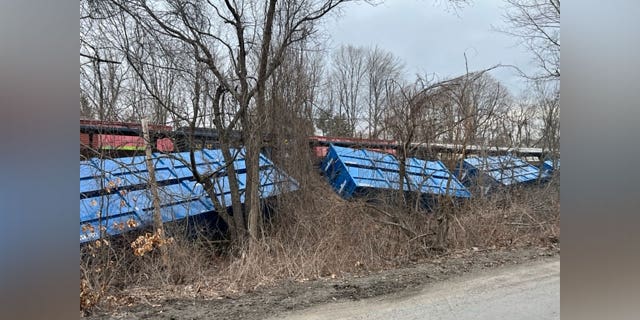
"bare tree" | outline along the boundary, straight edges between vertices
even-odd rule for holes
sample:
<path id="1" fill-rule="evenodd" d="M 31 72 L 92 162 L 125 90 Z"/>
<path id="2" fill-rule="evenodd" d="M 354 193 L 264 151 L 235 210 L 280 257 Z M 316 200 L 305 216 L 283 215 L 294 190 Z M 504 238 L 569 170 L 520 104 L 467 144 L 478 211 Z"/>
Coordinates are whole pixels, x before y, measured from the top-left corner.
<path id="1" fill-rule="evenodd" d="M 366 118 L 369 138 L 377 138 L 382 130 L 382 114 L 385 107 L 388 103 L 388 96 L 386 95 L 385 84 L 390 80 L 399 79 L 402 74 L 403 65 L 401 61 L 391 53 L 377 47 L 367 49 L 366 61 L 367 99 Z"/>
<path id="2" fill-rule="evenodd" d="M 122 97 L 123 86 L 126 81 L 127 67 L 121 65 L 116 54 L 110 47 L 108 39 L 101 36 L 107 31 L 103 21 L 112 15 L 103 6 L 92 1 L 84 0 L 80 2 L 81 17 L 80 22 L 80 96 L 81 116 L 103 120 L 118 120 L 119 108 L 119 101 Z"/>
<path id="3" fill-rule="evenodd" d="M 468 145 L 485 140 L 484 133 L 490 130 L 489 124 L 495 117 L 498 110 L 505 109 L 506 89 L 488 75 L 488 71 L 498 67 L 497 66 L 474 72 L 468 72 L 462 76 L 437 82 L 420 79 L 413 85 L 411 94 L 404 94 L 405 90 L 401 91 L 402 101 L 406 102 L 405 106 L 393 111 L 394 116 L 401 115 L 390 128 L 395 127 L 395 136 L 401 143 L 401 147 L 398 151 L 398 158 L 400 162 L 400 174 L 403 182 L 405 178 L 405 163 L 407 158 L 417 146 L 437 140 L 441 136 L 449 136 L 449 142 L 461 145 L 463 156 Z M 454 211 L 448 206 L 443 206 L 437 217 L 438 223 L 436 243 L 438 247 L 444 248 L 447 241 L 449 226 Z M 452 158 L 447 161 L 452 167 L 456 159 Z M 415 137 L 425 139 L 414 143 Z"/>
<path id="4" fill-rule="evenodd" d="M 225 219 L 235 233 L 232 238 L 241 242 L 247 238 L 258 239 L 261 217 L 259 186 L 259 155 L 271 115 L 267 103 L 268 93 L 267 84 L 287 56 L 288 48 L 312 36 L 317 30 L 314 23 L 349 0 L 299 1 L 280 2 L 275 0 L 255 2 L 217 1 L 197 2 L 170 0 L 150 2 L 141 0 L 111 0 L 113 4 L 134 21 L 136 25 L 145 35 L 142 40 L 154 43 L 167 58 L 190 55 L 190 66 L 181 65 L 190 69 L 194 79 L 202 79 L 193 82 L 194 106 L 190 117 L 175 112 L 176 108 L 157 93 L 152 68 L 136 68 L 135 72 L 160 106 L 182 120 L 192 123 L 205 100 L 210 104 L 216 129 L 221 133 L 221 145 L 227 167 L 225 168 L 232 191 L 233 215 Z M 247 210 L 242 212 L 240 189 L 233 164 L 234 157 L 229 150 L 229 132 L 242 128 L 242 136 L 246 152 L 245 156 L 247 179 L 244 196 Z M 138 59 L 132 65 L 142 66 L 149 63 L 149 59 L 139 59 L 145 56 L 137 55 Z M 202 176 L 195 172 L 195 176 L 206 186 L 210 176 Z M 157 62 L 166 66 L 167 61 Z M 171 68 L 177 62 L 171 61 Z M 197 76 L 193 70 L 199 70 Z M 196 171 L 195 165 L 191 168 Z"/>
<path id="5" fill-rule="evenodd" d="M 508 90 L 498 81 L 489 74 L 485 73 L 475 79 L 471 80 L 468 93 L 469 98 L 466 102 L 464 98 L 458 101 L 468 103 L 460 105 L 467 120 L 467 126 L 465 129 L 465 140 L 467 144 L 482 145 L 486 145 L 489 141 L 488 136 L 493 133 L 492 122 L 501 117 L 505 117 L 511 104 L 511 99 Z"/>
<path id="6" fill-rule="evenodd" d="M 531 79 L 558 80 L 560 77 L 560 0 L 505 0 L 508 6 L 506 13 L 503 15 L 508 26 L 499 30 L 518 38 L 529 50 L 534 56 L 536 62 L 541 71 L 534 75 L 526 75 Z"/>
<path id="7" fill-rule="evenodd" d="M 349 127 L 349 135 L 355 136 L 359 121 L 364 109 L 363 105 L 367 67 L 367 61 L 366 52 L 364 48 L 347 45 L 339 48 L 333 55 L 332 64 L 331 82 L 338 107 L 338 115 L 345 118 Z"/>
<path id="8" fill-rule="evenodd" d="M 320 84 L 322 68 L 319 60 L 315 59 L 315 53 L 306 52 L 304 48 L 296 48 L 287 52 L 287 57 L 279 69 L 275 71 L 269 83 L 268 95 L 267 100 L 270 115 L 278 115 L 269 118 L 268 133 L 276 138 L 289 139 L 308 136 L 313 134 L 313 107 Z"/>
<path id="9" fill-rule="evenodd" d="M 295 177 L 298 182 L 307 177 L 307 173 L 312 169 L 312 162 L 308 148 L 308 136 L 313 135 L 315 130 L 314 126 L 313 111 L 317 93 L 321 84 L 322 65 L 321 60 L 317 59 L 318 52 L 307 51 L 307 43 L 301 42 L 288 50 L 287 57 L 269 81 L 267 100 L 268 113 L 273 116 L 267 118 L 267 137 L 266 148 L 270 159 L 289 174 Z"/>
<path id="10" fill-rule="evenodd" d="M 560 91 L 559 87 L 560 71 L 560 0 L 506 0 L 508 6 L 504 17 L 508 27 L 499 30 L 517 38 L 526 46 L 533 55 L 538 68 L 538 73 L 523 76 L 532 81 L 533 91 L 538 94 L 536 101 L 542 125 L 541 140 L 543 148 L 554 157 L 558 157 L 559 145 L 559 99 Z"/>
<path id="11" fill-rule="evenodd" d="M 462 76 L 438 82 L 431 96 L 438 99 L 436 106 L 430 110 L 433 114 L 428 122 L 433 128 L 425 127 L 425 131 L 431 139 L 436 139 L 443 142 L 467 145 L 476 144 L 486 144 L 491 132 L 491 124 L 498 115 L 505 113 L 510 101 L 507 89 L 487 73 L 499 66 L 494 66 L 480 71 L 468 72 Z"/>
<path id="12" fill-rule="evenodd" d="M 401 61 L 391 53 L 377 47 L 357 47 L 350 45 L 343 45 L 333 53 L 327 81 L 326 92 L 327 98 L 324 102 L 324 106 L 319 108 L 318 117 L 323 131 L 352 136 L 365 134 L 370 138 L 377 138 L 383 130 L 382 123 L 382 114 L 388 103 L 386 84 L 390 81 L 399 81 L 402 74 L 403 65 Z"/>
<path id="13" fill-rule="evenodd" d="M 406 159 L 413 155 L 418 147 L 436 141 L 440 136 L 453 131 L 463 123 L 467 118 L 460 118 L 453 122 L 448 123 L 443 119 L 451 109 L 447 107 L 447 102 L 453 100 L 450 94 L 452 87 L 458 87 L 457 79 L 438 81 L 434 81 L 419 77 L 414 83 L 401 83 L 391 80 L 386 82 L 386 94 L 389 100 L 389 105 L 385 113 L 385 129 L 393 138 L 399 142 L 399 148 L 396 155 L 400 163 L 399 174 L 402 184 L 406 183 Z"/>
<path id="14" fill-rule="evenodd" d="M 389 109 L 387 114 L 385 127 L 390 131 L 392 135 L 399 143 L 400 147 L 397 151 L 396 156 L 399 161 L 399 194 L 403 203 L 405 200 L 403 190 L 403 186 L 408 185 L 406 178 L 406 159 L 409 157 L 411 145 L 415 138 L 422 118 L 420 114 L 425 111 L 424 105 L 420 95 L 421 91 L 417 84 L 412 84 L 400 83 L 394 80 L 386 81 L 386 95 L 390 98 Z"/>
<path id="15" fill-rule="evenodd" d="M 542 122 L 541 137 L 541 146 L 546 154 L 553 159 L 559 159 L 560 143 L 560 91 L 558 87 L 559 83 L 539 83 L 536 84 L 537 102 Z"/>
<path id="16" fill-rule="evenodd" d="M 494 138 L 493 145 L 527 147 L 532 147 L 535 141 L 538 136 L 537 131 L 539 113 L 535 105 L 527 101 L 519 101 L 513 103 L 505 115 L 501 120 L 500 127 L 495 129 L 494 137 L 501 134 L 505 138 L 508 136 L 508 140 L 504 139 L 500 140 Z"/>

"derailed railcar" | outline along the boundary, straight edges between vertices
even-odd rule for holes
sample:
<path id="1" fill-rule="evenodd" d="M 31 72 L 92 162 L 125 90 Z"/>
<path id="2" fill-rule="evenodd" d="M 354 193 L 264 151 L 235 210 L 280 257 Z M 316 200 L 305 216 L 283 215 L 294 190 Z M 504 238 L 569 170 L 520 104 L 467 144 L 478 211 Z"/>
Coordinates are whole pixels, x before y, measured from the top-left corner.
<path id="1" fill-rule="evenodd" d="M 94 158 L 80 163 L 80 242 L 84 243 L 107 236 L 113 236 L 148 227 L 153 223 L 153 199 L 148 187 L 149 173 L 143 156 L 109 159 Z M 190 167 L 190 159 L 189 152 L 168 154 L 154 153 L 152 161 L 154 165 L 157 189 L 160 201 L 160 209 L 163 222 L 172 222 L 203 215 L 208 215 L 218 223 L 222 222 L 216 217 L 213 202 L 200 184 L 196 182 Z M 218 187 L 217 198 L 228 209 L 231 205 L 229 181 L 225 165 L 220 149 L 204 149 L 195 152 L 196 166 L 200 173 L 217 172 L 214 184 Z M 279 169 L 266 157 L 260 156 L 260 199 L 268 199 L 282 193 L 296 190 L 298 186 L 296 182 Z M 247 181 L 243 149 L 230 150 L 236 156 L 234 162 L 237 177 L 242 193 Z M 240 202 L 244 202 L 243 195 Z"/>
<path id="2" fill-rule="evenodd" d="M 542 170 L 551 175 L 552 175 L 559 172 L 560 164 L 560 159 L 552 160 L 554 159 L 550 159 L 545 161 L 542 163 Z"/>
<path id="3" fill-rule="evenodd" d="M 455 171 L 457 176 L 464 185 L 481 195 L 486 195 L 492 191 L 497 189 L 509 187 L 527 185 L 545 182 L 550 178 L 549 174 L 539 169 L 523 160 L 511 155 L 505 155 L 503 156 L 475 157 L 464 158 L 456 167 Z"/>
<path id="4" fill-rule="evenodd" d="M 328 152 L 321 164 L 321 169 L 335 191 L 344 198 L 372 196 L 376 198 L 391 194 L 390 191 L 401 191 L 411 198 L 419 198 L 425 207 L 429 207 L 434 204 L 436 198 L 440 196 L 447 196 L 455 198 L 469 198 L 471 194 L 448 170 L 441 161 L 426 161 L 410 157 L 405 163 L 405 177 L 401 186 L 400 177 L 400 162 L 392 155 L 376 151 L 343 147 L 330 145 Z"/>

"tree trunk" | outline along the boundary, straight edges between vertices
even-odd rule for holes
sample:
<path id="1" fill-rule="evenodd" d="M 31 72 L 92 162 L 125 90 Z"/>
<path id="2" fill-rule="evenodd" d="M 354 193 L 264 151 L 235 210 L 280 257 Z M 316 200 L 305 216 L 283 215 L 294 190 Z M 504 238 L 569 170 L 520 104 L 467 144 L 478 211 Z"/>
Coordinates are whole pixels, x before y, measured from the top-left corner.
<path id="1" fill-rule="evenodd" d="M 155 173 L 155 169 L 152 158 L 152 148 L 147 119 L 142 119 L 143 138 L 145 145 L 145 159 L 149 177 L 148 182 L 148 186 L 152 196 L 152 201 L 154 210 L 153 217 L 154 233 L 160 238 L 161 244 L 165 237 L 162 219 L 160 201 Z M 163 265 L 167 268 L 169 265 L 168 254 L 165 246 L 161 245 L 160 247 Z"/>
<path id="2" fill-rule="evenodd" d="M 256 114 L 255 121 L 251 121 L 248 111 L 247 114 L 248 121 L 244 122 L 250 125 L 243 129 L 250 133 L 245 141 L 247 156 L 245 162 L 247 170 L 246 201 L 248 201 L 248 229 L 250 238 L 253 240 L 259 239 L 260 224 L 262 220 L 260 204 L 260 189 L 259 162 L 263 136 L 263 125 L 262 120 L 269 116 L 266 112 L 265 86 L 269 77 L 267 73 L 269 66 L 269 59 L 271 56 L 272 34 L 277 0 L 270 0 L 268 6 L 265 18 L 263 35 L 261 45 L 256 87 L 255 101 L 256 105 Z M 278 63 L 278 60 L 272 62 Z"/>
<path id="3" fill-rule="evenodd" d="M 437 233 L 437 247 L 444 250 L 446 248 L 449 228 L 449 218 L 450 214 L 449 214 L 447 209 L 442 210 L 440 215 L 437 219 L 438 224 Z"/>
<path id="4" fill-rule="evenodd" d="M 248 202 L 248 210 L 247 214 L 248 218 L 248 229 L 251 240 L 255 240 L 259 239 L 261 217 L 260 202 L 260 189 L 259 164 L 260 152 L 259 141 L 254 135 L 246 145 L 247 149 L 246 165 L 247 169 L 247 192 L 246 199 Z"/>
<path id="5" fill-rule="evenodd" d="M 409 183 L 406 179 L 406 166 L 407 152 L 406 147 L 407 143 L 403 143 L 402 151 L 400 149 L 399 166 L 399 179 L 400 185 L 398 191 L 398 197 L 399 203 L 406 205 L 406 199 L 404 189 L 405 182 Z"/>

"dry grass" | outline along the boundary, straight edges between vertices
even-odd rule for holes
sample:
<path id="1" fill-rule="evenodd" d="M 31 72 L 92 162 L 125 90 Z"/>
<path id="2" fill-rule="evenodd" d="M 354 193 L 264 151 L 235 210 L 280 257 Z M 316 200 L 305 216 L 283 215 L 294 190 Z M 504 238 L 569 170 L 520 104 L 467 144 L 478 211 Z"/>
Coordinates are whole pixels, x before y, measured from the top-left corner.
<path id="1" fill-rule="evenodd" d="M 560 234 L 560 212 L 559 187 L 555 182 L 541 186 L 534 186 L 511 190 L 495 194 L 488 198 L 470 201 L 465 212 L 458 214 L 451 225 L 449 244 L 451 248 L 467 248 L 471 247 L 486 248 L 513 248 L 525 246 L 544 246 L 558 242 Z"/>
<path id="2" fill-rule="evenodd" d="M 250 290 L 285 279 L 300 280 L 337 275 L 346 272 L 372 271 L 400 266 L 415 259 L 431 257 L 440 254 L 435 239 L 438 226 L 437 219 L 439 212 L 415 212 L 408 208 L 399 208 L 382 204 L 371 205 L 361 201 L 344 201 L 327 189 L 317 186 L 315 192 L 322 195 L 314 198 L 289 199 L 263 240 L 250 247 L 240 258 L 232 261 L 226 270 L 233 290 Z M 476 199 L 455 207 L 449 222 L 447 249 L 457 250 L 475 248 L 481 249 L 547 246 L 559 241 L 559 193 L 556 183 L 502 191 L 484 199 Z"/>
<path id="3" fill-rule="evenodd" d="M 434 258 L 443 252 L 435 250 L 439 211 L 428 213 L 378 200 L 375 205 L 359 200 L 346 201 L 337 196 L 321 177 L 300 179 L 303 191 L 281 196 L 275 204 L 277 214 L 264 227 L 263 238 L 241 248 L 230 249 L 214 243 L 205 234 L 195 239 L 186 237 L 180 226 L 167 230 L 175 239 L 167 248 L 171 264 L 167 267 L 163 266 L 157 249 L 139 257 L 134 255 L 130 244 L 135 238 L 122 238 L 120 242 L 83 247 L 81 259 L 81 309 L 87 311 L 133 303 L 150 303 L 154 300 L 167 297 L 212 299 L 224 295 L 233 295 L 286 281 L 302 281 L 322 277 L 338 277 L 345 273 L 356 273 L 393 268 L 419 259 Z M 559 238 L 559 183 L 550 183 L 543 186 L 534 186 L 500 192 L 486 198 L 472 200 L 454 207 L 442 206 L 450 215 L 446 250 L 506 248 L 555 245 Z"/>
<path id="4" fill-rule="evenodd" d="M 265 236 L 260 242 L 250 246 L 238 259 L 233 260 L 226 271 L 230 275 L 233 288 L 238 290 L 251 289 L 285 279 L 301 281 L 314 278 L 339 275 L 344 272 L 353 272 L 361 270 L 376 270 L 399 265 L 408 258 L 417 246 L 413 244 L 403 230 L 394 225 L 382 222 L 386 217 L 377 210 L 361 201 L 348 202 L 341 199 L 325 186 L 316 186 L 314 191 L 317 197 L 306 197 L 290 198 L 280 207 L 279 214 L 265 232 Z M 404 223 L 414 225 L 423 225 L 429 219 L 423 215 L 406 215 Z"/>

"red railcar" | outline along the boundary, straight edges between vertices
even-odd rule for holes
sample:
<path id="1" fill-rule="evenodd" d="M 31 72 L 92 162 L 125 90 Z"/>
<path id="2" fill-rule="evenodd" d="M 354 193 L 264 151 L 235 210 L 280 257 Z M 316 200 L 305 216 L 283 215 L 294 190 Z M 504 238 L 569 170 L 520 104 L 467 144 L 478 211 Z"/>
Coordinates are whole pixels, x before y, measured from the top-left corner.
<path id="1" fill-rule="evenodd" d="M 142 128 L 140 123 L 92 120 L 80 120 L 80 138 L 81 152 L 110 151 L 118 151 L 122 153 L 134 152 L 144 150 L 145 145 L 140 133 Z M 338 137 L 310 136 L 308 141 L 316 157 L 324 159 L 330 143 L 357 148 L 365 148 L 369 150 L 383 152 L 395 155 L 397 142 L 393 140 L 365 139 Z M 156 144 L 155 149 L 162 152 L 170 152 L 179 151 L 177 146 L 170 137 L 172 133 L 178 136 L 183 130 L 174 131 L 171 126 L 159 125 L 149 125 L 150 132 L 156 136 Z M 215 135 L 211 135 L 209 131 L 195 132 L 204 139 L 216 139 Z"/>
<path id="2" fill-rule="evenodd" d="M 102 128 L 106 132 L 120 129 L 121 130 L 129 129 L 137 131 L 141 131 L 141 124 L 137 123 L 113 121 L 87 120 L 82 119 L 80 121 L 81 130 L 80 137 L 80 144 L 81 150 L 91 149 L 94 150 L 124 150 L 129 151 L 144 150 L 144 141 L 141 136 L 130 134 L 126 135 L 114 133 L 100 133 Z M 169 152 L 174 151 L 175 148 L 171 138 L 158 138 L 156 144 L 157 151 Z M 170 126 L 160 125 L 148 125 L 151 132 L 170 132 L 174 129 Z M 91 133 L 86 133 L 82 132 L 82 128 L 92 128 Z"/>

